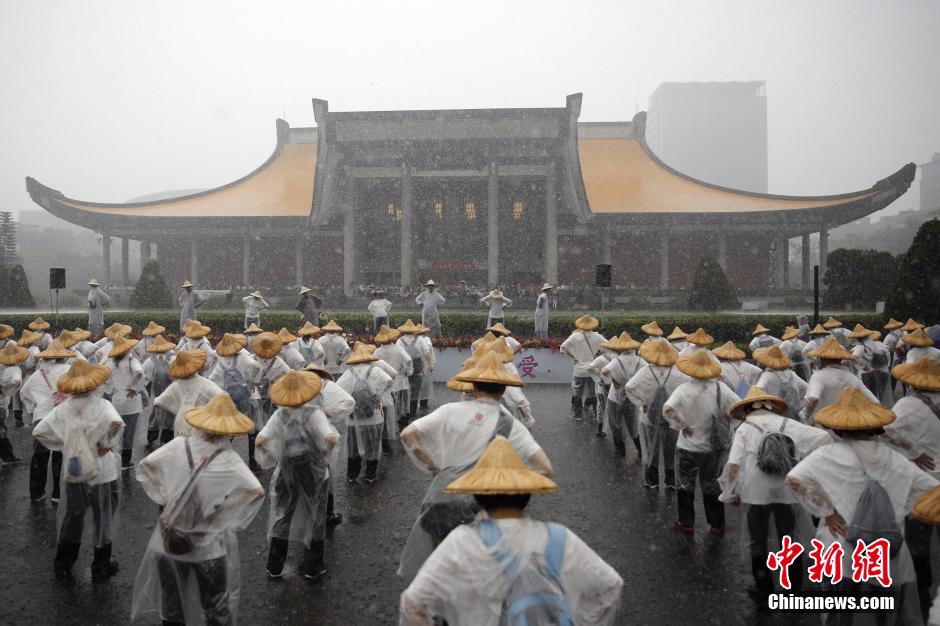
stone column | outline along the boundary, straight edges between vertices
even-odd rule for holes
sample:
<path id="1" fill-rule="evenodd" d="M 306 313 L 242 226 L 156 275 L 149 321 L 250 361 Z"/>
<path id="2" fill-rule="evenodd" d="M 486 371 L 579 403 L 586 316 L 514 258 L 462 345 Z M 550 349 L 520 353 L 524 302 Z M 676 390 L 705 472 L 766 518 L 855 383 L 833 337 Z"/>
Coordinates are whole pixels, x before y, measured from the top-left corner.
<path id="1" fill-rule="evenodd" d="M 190 275 L 189 280 L 194 284 L 198 284 L 198 265 L 199 267 L 198 241 L 194 236 L 190 241 L 191 252 Z"/>
<path id="2" fill-rule="evenodd" d="M 660 250 L 660 289 L 665 290 L 669 289 L 669 243 L 668 234 L 664 232 L 665 233 L 661 233 Z"/>
<path id="3" fill-rule="evenodd" d="M 355 217 L 356 202 L 355 183 L 354 180 L 351 185 L 345 208 L 344 215 L 343 248 L 344 254 L 343 277 L 343 285 L 344 293 L 348 296 L 354 295 L 352 287 L 356 280 L 357 272 Z"/>
<path id="4" fill-rule="evenodd" d="M 781 235 L 776 237 L 774 241 L 775 253 L 774 282 L 775 289 L 779 291 L 786 288 L 785 279 L 785 265 L 788 260 L 788 256 L 786 250 L 787 244 L 787 240 L 785 236 Z"/>
<path id="5" fill-rule="evenodd" d="M 305 239 L 302 235 L 295 243 L 295 282 L 298 287 L 303 285 L 303 258 Z"/>
<path id="6" fill-rule="evenodd" d="M 718 251 L 717 262 L 723 270 L 727 271 L 727 239 L 725 231 L 720 231 L 717 233 Z"/>
<path id="7" fill-rule="evenodd" d="M 545 280 L 554 285 L 558 283 L 558 242 L 557 213 L 555 189 L 555 164 L 551 162 L 548 168 L 548 175 L 546 179 L 545 202 L 545 246 L 544 250 L 545 268 Z"/>
<path id="8" fill-rule="evenodd" d="M 251 249 L 251 240 L 250 235 L 243 235 L 242 268 L 242 286 L 246 288 L 250 285 L 250 269 L 251 265 L 250 261 Z"/>
<path id="9" fill-rule="evenodd" d="M 824 227 L 819 232 L 819 269 L 820 283 L 822 284 L 823 277 L 825 276 L 827 266 L 828 246 L 828 230 Z"/>
<path id="10" fill-rule="evenodd" d="M 122 286 L 126 287 L 130 285 L 129 268 L 129 239 L 126 237 L 121 237 L 121 256 L 122 278 Z"/>
<path id="11" fill-rule="evenodd" d="M 412 284 L 413 280 L 412 272 L 413 264 L 412 243 L 413 245 L 412 234 L 413 213 L 412 200 L 412 169 L 410 165 L 404 165 L 402 170 L 400 206 L 401 211 L 400 232 L 400 284 L 403 286 Z"/>
<path id="12" fill-rule="evenodd" d="M 807 291 L 811 289 L 811 269 L 810 246 L 810 233 L 802 234 L 801 243 L 802 243 L 801 254 L 802 259 L 801 276 L 802 290 Z"/>
<path id="13" fill-rule="evenodd" d="M 487 265 L 488 286 L 494 288 L 499 286 L 499 217 L 498 194 L 498 167 L 494 160 L 489 166 L 488 185 L 487 217 L 488 235 L 488 250 Z"/>
<path id="14" fill-rule="evenodd" d="M 110 285 L 110 265 L 111 239 L 110 234 L 106 232 L 101 232 L 102 242 L 102 285 Z"/>
<path id="15" fill-rule="evenodd" d="M 782 253 L 783 267 L 783 278 L 782 289 L 788 289 L 791 287 L 790 272 L 790 246 L 789 248 L 790 240 L 788 237 L 784 236 L 782 239 L 783 249 Z"/>
<path id="16" fill-rule="evenodd" d="M 143 239 L 140 243 L 140 264 L 143 269 L 143 265 L 149 261 L 153 258 L 152 243 L 151 239 Z"/>
<path id="17" fill-rule="evenodd" d="M 601 239 L 602 249 L 602 263 L 610 265 L 612 262 L 611 239 L 611 234 L 608 225 L 602 225 Z"/>

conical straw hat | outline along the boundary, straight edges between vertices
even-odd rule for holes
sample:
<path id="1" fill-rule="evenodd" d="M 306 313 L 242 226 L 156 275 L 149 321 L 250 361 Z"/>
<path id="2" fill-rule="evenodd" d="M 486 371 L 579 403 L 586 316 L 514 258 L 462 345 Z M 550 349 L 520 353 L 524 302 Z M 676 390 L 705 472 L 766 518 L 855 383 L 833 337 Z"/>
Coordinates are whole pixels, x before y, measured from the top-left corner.
<path id="1" fill-rule="evenodd" d="M 196 339 L 204 337 L 211 332 L 211 328 L 199 323 L 197 323 L 190 326 L 185 332 L 185 336 L 190 339 Z"/>
<path id="2" fill-rule="evenodd" d="M 693 344 L 704 347 L 715 343 L 715 339 L 701 328 L 698 328 L 696 331 L 686 337 L 686 341 Z"/>
<path id="3" fill-rule="evenodd" d="M 720 364 L 711 356 L 707 350 L 698 350 L 691 355 L 687 356 L 680 356 L 677 362 L 678 369 L 685 374 L 691 377 L 704 380 L 714 378 L 721 375 L 722 371 Z"/>
<path id="4" fill-rule="evenodd" d="M 126 337 L 131 334 L 132 330 L 131 326 L 115 322 L 105 329 L 103 333 L 106 337 L 112 340 L 116 337 L 121 336 Z"/>
<path id="5" fill-rule="evenodd" d="M 488 352 L 477 360 L 476 364 L 473 368 L 458 373 L 454 378 L 461 382 L 484 383 L 520 387 L 525 385 L 519 377 L 508 372 L 500 358 L 494 353 Z"/>
<path id="6" fill-rule="evenodd" d="M 856 324 L 856 325 L 851 333 L 847 336 L 854 339 L 869 339 L 872 332 L 860 324 Z"/>
<path id="7" fill-rule="evenodd" d="M 79 327 L 77 327 L 72 331 L 78 342 L 88 340 L 91 336 L 91 331 L 83 329 Z"/>
<path id="8" fill-rule="evenodd" d="M 770 403 L 773 407 L 773 412 L 781 414 L 788 408 L 788 403 L 781 398 L 770 394 L 756 386 L 752 386 L 748 391 L 745 398 L 734 404 L 730 410 L 730 415 L 734 418 L 742 420 L 745 418 L 744 409 L 750 408 L 757 403 Z"/>
<path id="9" fill-rule="evenodd" d="M 842 327 L 842 322 L 830 316 L 824 324 L 823 322 L 823 328 L 830 330 L 836 328 Z"/>
<path id="10" fill-rule="evenodd" d="M 243 335 L 226 333 L 218 343 L 215 348 L 216 354 L 223 357 L 235 355 L 247 346 L 247 337 Z"/>
<path id="11" fill-rule="evenodd" d="M 277 356 L 282 351 L 283 343 L 278 335 L 272 332 L 263 332 L 256 337 L 252 344 L 252 349 L 255 354 L 264 359 L 271 359 Z"/>
<path id="12" fill-rule="evenodd" d="M 29 329 L 35 331 L 42 331 L 46 330 L 50 328 L 50 324 L 41 317 L 38 317 L 27 325 Z"/>
<path id="13" fill-rule="evenodd" d="M 483 344 L 477 349 L 482 348 L 489 352 L 497 355 L 504 364 L 511 363 L 514 359 L 514 353 L 512 349 L 506 341 L 505 337 L 499 337 L 496 341 Z"/>
<path id="14" fill-rule="evenodd" d="M 665 340 L 654 340 L 644 342 L 639 349 L 639 355 L 650 364 L 668 367 L 674 365 L 678 359 L 678 351 L 670 344 Z"/>
<path id="15" fill-rule="evenodd" d="M 455 376 L 451 378 L 445 383 L 447 388 L 453 391 L 464 393 L 473 393 L 474 387 L 472 383 L 458 381 Z"/>
<path id="16" fill-rule="evenodd" d="M 149 353 L 164 353 L 173 350 L 177 344 L 167 341 L 162 335 L 158 335 L 153 341 L 146 351 Z"/>
<path id="17" fill-rule="evenodd" d="M 825 329 L 822 325 L 817 324 L 813 329 L 809 331 L 808 335 L 830 335 L 829 331 Z"/>
<path id="18" fill-rule="evenodd" d="M 61 359 L 72 358 L 76 356 L 76 353 L 63 347 L 62 344 L 58 340 L 54 340 L 44 351 L 39 352 L 36 356 L 43 359 Z"/>
<path id="19" fill-rule="evenodd" d="M 610 350 L 620 352 L 631 350 L 635 350 L 639 348 L 641 344 L 633 339 L 628 332 L 624 331 L 620 335 L 602 343 L 602 346 Z"/>
<path id="20" fill-rule="evenodd" d="M 255 322 L 253 322 L 245 329 L 244 334 L 248 335 L 257 334 L 264 332 Z"/>
<path id="21" fill-rule="evenodd" d="M 498 435 L 487 447 L 473 468 L 448 485 L 443 492 L 449 494 L 504 495 L 525 494 L 558 491 L 558 485 L 550 479 L 529 469 L 518 456 L 507 439 Z"/>
<path id="22" fill-rule="evenodd" d="M 812 358 L 835 360 L 854 360 L 854 356 L 850 353 L 837 342 L 835 338 L 830 337 L 823 343 L 821 347 L 808 353 Z"/>
<path id="23" fill-rule="evenodd" d="M 555 287 L 547 282 L 545 282 L 541 288 L 541 291 L 544 291 L 549 290 L 554 288 Z"/>
<path id="24" fill-rule="evenodd" d="M 86 393 L 96 388 L 104 383 L 110 378 L 111 372 L 110 368 L 104 365 L 91 364 L 87 361 L 79 359 L 74 362 L 66 373 L 61 376 L 57 382 L 57 388 L 61 393 L 70 394 L 79 394 Z"/>
<path id="25" fill-rule="evenodd" d="M 260 291 L 256 290 L 248 295 L 259 299 L 263 297 L 263 296 Z"/>
<path id="26" fill-rule="evenodd" d="M 286 327 L 282 327 L 278 332 L 278 335 L 281 339 L 284 345 L 298 341 L 298 337 L 292 334 Z"/>
<path id="27" fill-rule="evenodd" d="M 580 317 L 575 321 L 575 325 L 576 329 L 584 331 L 593 331 L 598 327 L 599 323 L 597 319 L 589 315 L 585 315 Z"/>
<path id="28" fill-rule="evenodd" d="M 310 363 L 304 367 L 304 371 L 311 372 L 317 375 L 322 379 L 333 380 L 333 376 L 330 372 L 315 363 Z"/>
<path id="29" fill-rule="evenodd" d="M 58 339 L 62 345 L 66 348 L 70 348 L 78 343 L 79 339 L 77 334 L 72 331 L 68 330 L 62 330 L 59 334 Z"/>
<path id="30" fill-rule="evenodd" d="M 486 331 L 502 335 L 507 336 L 512 334 L 510 330 L 504 326 L 502 322 L 499 322 L 485 329 Z"/>
<path id="31" fill-rule="evenodd" d="M 188 280 L 187 280 L 180 286 L 183 288 L 192 288 L 193 286 L 193 284 Z"/>
<path id="32" fill-rule="evenodd" d="M 379 360 L 376 356 L 369 351 L 367 344 L 356 341 L 352 351 L 347 358 L 346 363 L 350 365 L 367 362 L 371 362 Z"/>
<path id="33" fill-rule="evenodd" d="M 902 331 L 908 332 L 912 332 L 916 330 L 924 328 L 924 325 L 916 321 L 913 318 L 909 318 L 905 324 L 901 328 Z"/>
<path id="34" fill-rule="evenodd" d="M 292 371 L 282 376 L 270 386 L 269 395 L 272 403 L 279 406 L 298 407 L 307 403 L 319 395 L 323 383 L 321 378 L 315 373 L 307 371 Z"/>
<path id="35" fill-rule="evenodd" d="M 759 348 L 753 352 L 754 359 L 761 365 L 772 370 L 785 370 L 789 368 L 791 361 L 778 346 L 773 346 L 766 348 Z"/>
<path id="36" fill-rule="evenodd" d="M 874 331 L 870 331 L 869 338 L 869 339 L 873 341 L 877 341 L 881 338 L 882 334 L 880 331 L 872 330 Z"/>
<path id="37" fill-rule="evenodd" d="M 781 338 L 782 341 L 787 341 L 795 338 L 799 336 L 799 328 L 791 326 L 787 326 Z"/>
<path id="38" fill-rule="evenodd" d="M 182 325 L 181 329 L 184 333 L 190 328 L 194 326 L 198 326 L 201 324 L 196 320 L 189 319 Z"/>
<path id="39" fill-rule="evenodd" d="M 379 332 L 374 336 L 374 342 L 379 345 L 383 345 L 393 343 L 403 334 L 399 330 L 392 329 L 385 325 L 381 325 Z"/>
<path id="40" fill-rule="evenodd" d="M 207 359 L 207 354 L 202 350 L 197 349 L 195 350 L 187 350 L 181 351 L 176 354 L 175 358 L 168 368 L 168 372 L 171 377 L 175 379 L 182 379 L 190 377 L 200 371 L 205 364 Z"/>
<path id="41" fill-rule="evenodd" d="M 826 428 L 834 430 L 864 430 L 882 427 L 893 422 L 896 418 L 895 414 L 890 410 L 867 399 L 858 389 L 852 387 L 845 390 L 834 403 L 822 409 L 815 414 L 816 423 Z"/>
<path id="42" fill-rule="evenodd" d="M 908 345 L 918 347 L 929 347 L 934 345 L 934 341 L 928 336 L 926 334 L 922 328 L 921 328 L 902 336 L 901 341 Z"/>
<path id="43" fill-rule="evenodd" d="M 903 324 L 891 317 L 888 322 L 884 325 L 884 329 L 890 331 L 899 328 L 903 327 Z"/>
<path id="44" fill-rule="evenodd" d="M 188 410 L 185 416 L 186 422 L 194 428 L 213 435 L 228 436 L 244 435 L 254 430 L 256 423 L 238 410 L 228 393 L 224 392 L 212 398 L 207 404 Z"/>
<path id="45" fill-rule="evenodd" d="M 643 332 L 650 336 L 659 337 L 663 336 L 663 332 L 656 321 L 654 320 L 642 326 L 641 329 Z"/>
<path id="46" fill-rule="evenodd" d="M 43 335 L 24 329 L 22 334 L 19 340 L 17 340 L 17 345 L 21 347 L 28 347 L 32 345 L 38 341 Z"/>
<path id="47" fill-rule="evenodd" d="M 401 333 L 406 334 L 417 334 L 419 327 L 409 318 L 406 322 L 397 328 Z"/>
<path id="48" fill-rule="evenodd" d="M 147 337 L 151 337 L 159 335 L 166 331 L 165 327 L 158 324 L 152 320 L 151 320 L 145 328 L 141 331 L 141 335 Z"/>
<path id="49" fill-rule="evenodd" d="M 495 299 L 501 299 L 503 296 L 503 292 L 499 289 L 498 288 L 490 291 L 488 295 L 492 298 Z"/>
<path id="50" fill-rule="evenodd" d="M 900 364 L 894 367 L 892 371 L 894 377 L 903 383 L 922 390 L 929 391 L 940 391 L 940 364 L 927 355 L 916 362 L 911 364 Z"/>
<path id="51" fill-rule="evenodd" d="M 125 354 L 135 347 L 139 342 L 139 340 L 126 338 L 122 336 L 117 336 L 113 341 L 111 350 L 108 355 L 108 358 L 116 358 Z"/>
<path id="52" fill-rule="evenodd" d="M 940 524 L 940 486 L 935 486 L 917 499 L 912 508 L 912 513 L 916 518 L 922 522 L 935 525 Z"/>
<path id="53" fill-rule="evenodd" d="M 433 279 L 429 279 L 425 284 L 425 286 L 436 286 L 436 284 Z"/>
<path id="54" fill-rule="evenodd" d="M 745 359 L 746 355 L 745 353 L 735 346 L 733 342 L 729 341 L 721 346 L 710 351 L 715 355 L 715 356 L 723 360 L 730 361 L 739 361 Z"/>
<path id="55" fill-rule="evenodd" d="M 335 333 L 342 332 L 343 328 L 339 325 L 331 318 L 328 323 L 320 328 L 322 332 Z"/>
<path id="56" fill-rule="evenodd" d="M 417 324 L 415 334 L 427 334 L 430 332 L 430 328 L 422 324 Z"/>
<path id="57" fill-rule="evenodd" d="M 297 332 L 297 336 L 306 337 L 314 335 L 320 332 L 320 328 L 312 323 L 308 319 L 304 324 Z"/>
<path id="58" fill-rule="evenodd" d="M 754 336 L 765 333 L 769 333 L 771 329 L 765 328 L 762 324 L 758 324 L 752 333 L 752 336 Z"/>
<path id="59" fill-rule="evenodd" d="M 15 332 L 13 327 L 9 325 L 5 324 L 0 324 L 0 340 L 4 340 L 9 338 L 13 336 Z"/>
<path id="60" fill-rule="evenodd" d="M 89 286 L 99 286 L 99 285 L 98 281 L 94 278 L 93 278 L 87 283 L 85 283 Z"/>
<path id="61" fill-rule="evenodd" d="M 688 334 L 679 327 L 677 325 L 666 339 L 671 340 L 669 341 L 683 340 L 687 338 Z"/>
<path id="62" fill-rule="evenodd" d="M 303 286 L 299 289 L 298 295 L 306 295 L 304 294 L 309 293 L 313 290 L 307 287 Z"/>
<path id="63" fill-rule="evenodd" d="M 18 365 L 29 358 L 29 351 L 25 348 L 20 347 L 14 342 L 8 342 L 0 351 L 0 364 L 8 366 Z"/>
<path id="64" fill-rule="evenodd" d="M 479 345 L 488 344 L 494 342 L 498 339 L 494 333 L 487 331 L 479 340 Z"/>

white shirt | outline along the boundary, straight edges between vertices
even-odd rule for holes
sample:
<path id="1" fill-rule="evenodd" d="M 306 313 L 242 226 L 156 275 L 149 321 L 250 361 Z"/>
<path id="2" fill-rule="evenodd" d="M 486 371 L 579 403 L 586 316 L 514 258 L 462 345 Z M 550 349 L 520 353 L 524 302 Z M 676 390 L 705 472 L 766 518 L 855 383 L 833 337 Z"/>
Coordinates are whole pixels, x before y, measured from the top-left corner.
<path id="1" fill-rule="evenodd" d="M 193 428 L 185 421 L 186 412 L 195 407 L 203 405 L 223 391 L 218 385 L 198 373 L 188 378 L 174 380 L 163 393 L 154 399 L 154 405 L 175 415 L 174 430 L 176 437 L 192 435 Z"/>
<path id="2" fill-rule="evenodd" d="M 250 318 L 259 318 L 261 310 L 262 310 L 271 306 L 262 298 L 257 298 L 253 296 L 247 296 L 242 298 L 242 300 L 245 310 L 245 317 Z"/>
<path id="3" fill-rule="evenodd" d="M 22 383 L 22 371 L 19 365 L 5 366 L 7 365 L 0 365 L 0 395 L 4 401 L 3 408 L 7 407 L 10 399 L 18 392 Z"/>
<path id="4" fill-rule="evenodd" d="M 900 453 L 912 460 L 925 453 L 935 460 L 937 468 L 931 473 L 935 478 L 940 478 L 940 421 L 929 407 L 918 397 L 911 395 L 899 399 L 892 408 L 897 419 L 884 427 L 890 442 L 900 444 L 895 447 Z M 940 392 L 918 391 L 937 408 L 940 408 Z"/>
<path id="5" fill-rule="evenodd" d="M 752 352 L 757 349 L 770 347 L 782 344 L 781 340 L 768 334 L 762 334 L 754 337 L 749 344 L 749 350 Z"/>
<path id="6" fill-rule="evenodd" d="M 878 399 L 873 395 L 856 375 L 841 366 L 829 366 L 814 372 L 810 379 L 804 396 L 807 401 L 812 398 L 818 399 L 808 416 L 815 415 L 818 411 L 834 403 L 845 390 L 851 387 L 859 390 L 872 402 L 878 404 Z"/>
<path id="7" fill-rule="evenodd" d="M 640 369 L 646 366 L 646 362 L 632 350 L 621 353 L 612 359 L 601 371 L 601 375 L 610 386 L 608 394 L 608 399 L 617 403 L 622 403 L 627 400 L 625 393 L 625 388 L 627 384 Z"/>
<path id="8" fill-rule="evenodd" d="M 929 357 L 936 362 L 940 363 L 940 349 L 932 346 L 926 347 L 909 347 L 906 354 L 905 363 L 911 364 L 916 362 L 925 357 Z"/>
<path id="9" fill-rule="evenodd" d="M 323 366 L 324 355 L 324 351 L 318 340 L 311 336 L 299 338 L 296 344 L 300 352 L 304 359 L 306 364 L 315 363 L 320 366 Z"/>
<path id="10" fill-rule="evenodd" d="M 105 393 L 111 394 L 114 407 L 120 415 L 131 415 L 142 411 L 141 393 L 145 386 L 143 369 L 138 359 L 129 353 L 118 359 L 108 359 L 105 363 L 111 371 L 111 378 L 102 386 Z M 129 396 L 127 392 L 133 392 L 133 396 Z"/>
<path id="11" fill-rule="evenodd" d="M 374 318 L 388 317 L 392 304 L 391 302 L 384 298 L 382 299 L 375 299 L 370 302 L 367 308 Z"/>
<path id="12" fill-rule="evenodd" d="M 606 338 L 602 335 L 593 331 L 575 331 L 561 344 L 560 350 L 575 360 L 573 377 L 589 377 L 590 373 L 586 369 L 596 356 Z"/>
<path id="13" fill-rule="evenodd" d="M 680 431 L 678 437 L 677 448 L 695 452 L 713 452 L 709 439 L 713 426 L 712 416 L 718 414 L 729 415 L 731 406 L 741 399 L 726 385 L 716 379 L 702 380 L 693 378 L 679 386 L 666 401 L 663 408 L 663 415 L 673 429 Z M 686 436 L 681 430 L 687 427 L 692 429 L 692 436 Z"/>
<path id="14" fill-rule="evenodd" d="M 371 393 L 379 398 L 391 388 L 393 380 L 385 370 L 374 362 L 351 365 L 342 375 L 336 383 L 349 394 L 353 394 L 357 380 L 364 379 Z M 347 418 L 354 425 L 362 426 L 380 424 L 384 418 L 380 407 L 373 406 L 371 417 L 363 419 L 354 419 L 351 415 Z"/>
<path id="15" fill-rule="evenodd" d="M 375 355 L 387 363 L 395 369 L 396 373 L 391 391 L 401 391 L 409 388 L 409 383 L 408 378 L 413 372 L 413 364 L 411 358 L 408 354 L 401 346 L 396 343 L 386 344 L 377 347 Z"/>
<path id="16" fill-rule="evenodd" d="M 720 363 L 722 370 L 719 380 L 725 383 L 731 390 L 736 391 L 743 380 L 746 383 L 748 388 L 757 382 L 762 373 L 760 368 L 745 361 L 726 361 L 722 360 Z"/>
<path id="17" fill-rule="evenodd" d="M 626 385 L 625 392 L 628 398 L 636 405 L 642 407 L 652 401 L 659 387 L 663 386 L 667 394 L 671 395 L 682 384 L 691 379 L 674 366 L 661 366 L 643 362 L 643 366 L 634 374 Z"/>
<path id="18" fill-rule="evenodd" d="M 294 370 L 301 370 L 306 364 L 305 359 L 295 345 L 296 341 L 283 345 L 280 356 L 289 367 Z"/>
<path id="19" fill-rule="evenodd" d="M 334 333 L 327 333 L 318 340 L 324 352 L 324 368 L 331 373 L 335 375 L 341 373 L 345 368 L 345 360 L 351 350 L 346 341 L 341 337 Z"/>
<path id="20" fill-rule="evenodd" d="M 504 296 L 500 298 L 494 298 L 488 295 L 480 299 L 480 302 L 488 306 L 489 308 L 489 318 L 503 318 L 503 309 L 512 306 L 512 301 Z"/>
<path id="21" fill-rule="evenodd" d="M 331 423 L 338 427 L 338 425 L 342 425 L 353 410 L 355 406 L 355 401 L 349 393 L 333 381 L 323 379 L 321 388 L 320 397 L 322 401 L 323 409 Z"/>
<path id="22" fill-rule="evenodd" d="M 225 370 L 229 369 L 234 365 L 236 369 L 240 372 L 252 390 L 261 378 L 262 366 L 244 349 L 235 355 L 218 357 L 216 364 L 207 377 L 222 389 L 224 384 Z"/>
<path id="23" fill-rule="evenodd" d="M 57 386 L 58 379 L 69 370 L 70 366 L 62 360 L 41 360 L 35 371 L 29 376 L 20 389 L 20 397 L 33 416 L 33 423 L 37 422 L 54 408 L 54 396 L 58 393 Z"/>

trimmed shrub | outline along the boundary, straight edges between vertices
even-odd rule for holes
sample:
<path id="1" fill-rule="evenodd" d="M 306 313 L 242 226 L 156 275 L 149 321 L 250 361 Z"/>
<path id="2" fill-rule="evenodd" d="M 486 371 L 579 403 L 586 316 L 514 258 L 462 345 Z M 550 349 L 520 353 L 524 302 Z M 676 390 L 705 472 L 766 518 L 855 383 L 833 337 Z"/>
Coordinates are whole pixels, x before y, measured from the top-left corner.
<path id="1" fill-rule="evenodd" d="M 710 257 L 701 257 L 698 262 L 693 275 L 691 290 L 688 299 L 688 307 L 694 310 L 711 311 L 733 309 L 738 309 L 741 305 L 735 294 L 735 288 L 717 261 Z"/>
<path id="2" fill-rule="evenodd" d="M 890 253 L 873 250 L 839 249 L 830 253 L 827 258 L 827 269 L 823 281 L 827 287 L 825 294 L 825 306 L 840 308 L 847 307 L 873 309 L 876 302 L 886 300 L 897 274 L 897 261 Z"/>
<path id="3" fill-rule="evenodd" d="M 22 265 L 15 265 L 10 269 L 8 277 L 6 305 L 12 307 L 34 307 L 35 303 L 29 287 L 28 279 Z"/>
<path id="4" fill-rule="evenodd" d="M 158 261 L 150 260 L 143 266 L 140 277 L 130 300 L 130 307 L 136 309 L 171 309 L 176 304 L 160 268 Z"/>
<path id="5" fill-rule="evenodd" d="M 940 220 L 934 219 L 924 223 L 918 231 L 908 251 L 900 262 L 896 280 L 886 303 L 886 312 L 895 318 L 905 318 L 912 317 L 924 323 L 934 323 L 940 320 Z"/>

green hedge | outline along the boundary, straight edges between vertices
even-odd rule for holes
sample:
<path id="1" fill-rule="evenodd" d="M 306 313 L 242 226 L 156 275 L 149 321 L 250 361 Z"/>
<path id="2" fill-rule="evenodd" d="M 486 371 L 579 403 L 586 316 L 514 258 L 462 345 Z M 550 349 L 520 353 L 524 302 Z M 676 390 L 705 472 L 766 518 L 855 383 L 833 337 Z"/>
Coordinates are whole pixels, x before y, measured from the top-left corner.
<path id="1" fill-rule="evenodd" d="M 773 334 L 779 336 L 787 325 L 795 325 L 795 317 L 791 315 L 770 314 L 734 315 L 682 314 L 660 314 L 655 317 L 667 335 L 675 325 L 690 333 L 701 326 L 716 338 L 722 340 L 746 341 L 758 322 L 769 328 Z M 133 311 L 120 313 L 106 313 L 105 325 L 117 321 L 130 324 L 137 332 L 151 320 L 167 327 L 167 335 L 176 335 L 179 324 L 179 313 L 171 311 Z M 441 312 L 442 325 L 445 335 L 452 337 L 480 336 L 486 324 L 486 313 Z M 642 316 L 617 314 L 602 317 L 595 314 L 601 321 L 600 332 L 608 336 L 627 330 L 635 337 L 643 336 L 639 328 L 652 319 L 650 315 Z M 226 332 L 240 332 L 243 328 L 243 313 L 234 311 L 200 311 L 199 320 L 211 327 L 215 336 Z M 335 318 L 348 334 L 369 335 L 372 331 L 373 318 L 369 313 L 345 312 L 335 314 Z M 275 331 L 284 326 L 294 331 L 302 324 L 302 318 L 298 312 L 278 310 L 262 312 L 262 327 Z M 526 338 L 534 336 L 533 315 L 506 315 L 505 322 L 517 337 Z M 562 339 L 571 332 L 576 316 L 554 315 L 549 318 L 549 334 L 551 338 Z M 887 318 L 879 314 L 848 314 L 840 318 L 849 329 L 858 322 L 872 329 L 881 329 Z M 35 318 L 35 314 L 0 314 L 0 322 L 12 325 L 18 333 Z M 87 315 L 73 313 L 60 315 L 59 328 L 87 327 Z M 397 326 L 410 317 L 416 322 L 420 321 L 420 314 L 414 312 L 392 313 L 391 322 Z M 47 315 L 46 320 L 55 323 Z"/>

